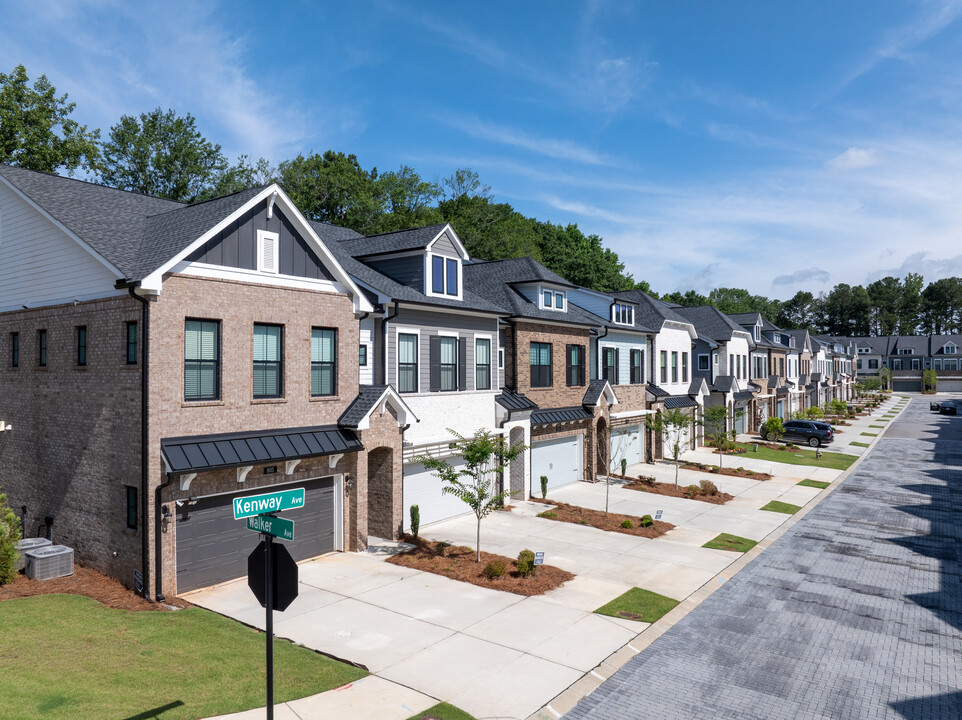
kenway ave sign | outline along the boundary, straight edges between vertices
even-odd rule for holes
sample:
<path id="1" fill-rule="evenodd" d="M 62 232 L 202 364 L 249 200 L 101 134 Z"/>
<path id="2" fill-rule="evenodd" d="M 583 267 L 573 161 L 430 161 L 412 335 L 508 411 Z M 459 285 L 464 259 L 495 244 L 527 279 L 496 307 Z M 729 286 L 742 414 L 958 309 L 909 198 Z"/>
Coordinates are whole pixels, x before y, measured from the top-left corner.
<path id="1" fill-rule="evenodd" d="M 235 498 L 233 502 L 234 518 L 240 519 L 263 514 L 304 507 L 305 501 L 305 491 L 303 487 L 295 489 L 260 495 Z"/>

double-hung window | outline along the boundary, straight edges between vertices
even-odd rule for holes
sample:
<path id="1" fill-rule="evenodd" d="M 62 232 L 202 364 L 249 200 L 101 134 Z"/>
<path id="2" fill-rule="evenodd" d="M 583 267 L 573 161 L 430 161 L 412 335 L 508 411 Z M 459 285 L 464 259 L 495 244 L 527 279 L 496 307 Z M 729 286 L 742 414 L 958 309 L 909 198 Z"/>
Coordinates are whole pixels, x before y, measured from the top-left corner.
<path id="1" fill-rule="evenodd" d="M 583 386 L 585 383 L 585 347 L 582 345 L 566 345 L 566 386 Z"/>
<path id="2" fill-rule="evenodd" d="M 491 389 L 491 343 L 490 339 L 484 338 L 477 338 L 475 348 L 476 390 L 487 390 Z"/>
<path id="3" fill-rule="evenodd" d="M 278 398 L 283 396 L 283 329 L 280 325 L 254 324 L 253 345 L 253 395 L 254 399 L 269 398 Z"/>
<path id="4" fill-rule="evenodd" d="M 457 390 L 458 352 L 457 354 L 458 343 L 458 339 L 454 337 L 440 337 L 440 391 L 453 391 Z"/>
<path id="5" fill-rule="evenodd" d="M 630 351 L 630 384 L 640 384 L 644 382 L 644 372 L 643 351 L 638 349 L 634 349 Z"/>
<path id="6" fill-rule="evenodd" d="M 530 363 L 531 387 L 551 387 L 552 383 L 552 351 L 551 344 L 547 343 L 532 342 L 530 345 Z"/>
<path id="7" fill-rule="evenodd" d="M 690 353 L 684 352 L 682 354 L 682 382 L 688 382 L 689 354 Z"/>
<path id="8" fill-rule="evenodd" d="M 87 330 L 86 326 L 78 326 L 76 329 L 77 353 L 76 362 L 77 366 L 87 366 Z"/>
<path id="9" fill-rule="evenodd" d="M 337 369 L 336 364 L 336 330 L 331 328 L 312 328 L 311 335 L 311 397 L 332 396 L 336 394 Z M 360 347 L 366 349 L 366 345 Z"/>
<path id="10" fill-rule="evenodd" d="M 185 320 L 185 401 L 216 400 L 220 398 L 220 322 L 211 320 Z"/>
<path id="11" fill-rule="evenodd" d="M 667 351 L 660 351 L 660 383 L 668 383 L 668 368 Z"/>
<path id="12" fill-rule="evenodd" d="M 672 383 L 678 383 L 678 352 L 673 351 L 671 354 L 671 379 Z"/>
<path id="13" fill-rule="evenodd" d="M 398 333 L 398 391 L 402 393 L 414 393 L 418 391 L 418 334 Z"/>
<path id="14" fill-rule="evenodd" d="M 359 344 L 359 367 L 367 367 L 368 363 L 368 346 L 365 344 Z"/>
<path id="15" fill-rule="evenodd" d="M 618 384 L 618 351 L 614 348 L 606 347 L 602 349 L 602 378 L 606 380 L 612 385 Z"/>
<path id="16" fill-rule="evenodd" d="M 137 322 L 132 321 L 125 324 L 125 362 L 129 365 L 136 364 L 138 355 L 138 343 Z"/>
<path id="17" fill-rule="evenodd" d="M 10 333 L 10 344 L 11 354 L 10 358 L 11 362 L 11 367 L 17 368 L 19 365 L 20 348 L 19 343 L 19 333 L 15 332 Z"/>

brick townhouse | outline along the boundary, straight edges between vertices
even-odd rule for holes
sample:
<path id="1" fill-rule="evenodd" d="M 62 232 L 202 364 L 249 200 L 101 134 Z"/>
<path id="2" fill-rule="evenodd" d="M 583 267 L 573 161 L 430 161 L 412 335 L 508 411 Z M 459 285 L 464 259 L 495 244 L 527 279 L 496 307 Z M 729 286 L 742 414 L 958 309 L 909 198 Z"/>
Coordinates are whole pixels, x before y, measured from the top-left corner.
<path id="1" fill-rule="evenodd" d="M 308 223 L 278 186 L 272 185 L 189 206 L 14 167 L 0 166 L 0 342 L 5 347 L 0 408 L 15 430 L 0 437 L 0 485 L 23 518 L 26 535 L 44 534 L 75 548 L 79 560 L 157 598 L 244 575 L 247 555 L 258 538 L 232 517 L 231 499 L 292 485 L 307 488 L 306 507 L 285 514 L 295 521 L 295 541 L 287 546 L 296 558 L 364 547 L 369 533 L 389 534 L 378 514 L 398 497 L 403 430 L 418 419 L 391 386 L 370 384 L 359 389 L 360 317 L 374 310 L 370 300 L 327 249 L 342 230 Z"/>

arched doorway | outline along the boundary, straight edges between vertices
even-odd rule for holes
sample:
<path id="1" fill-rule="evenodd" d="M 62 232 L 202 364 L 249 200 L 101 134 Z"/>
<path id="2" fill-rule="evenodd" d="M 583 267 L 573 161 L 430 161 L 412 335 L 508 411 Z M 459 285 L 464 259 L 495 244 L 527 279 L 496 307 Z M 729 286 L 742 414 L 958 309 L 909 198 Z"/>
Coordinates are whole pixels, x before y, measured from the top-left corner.
<path id="1" fill-rule="evenodd" d="M 528 492 L 525 481 L 525 469 L 527 462 L 528 451 L 526 450 L 519 455 L 511 464 L 509 470 L 509 490 L 511 494 L 508 503 L 519 501 L 523 501 L 528 499 Z M 509 437 L 509 445 L 513 445 L 524 442 L 524 429 L 520 427 L 515 427 L 510 430 Z"/>
<path id="2" fill-rule="evenodd" d="M 610 440 L 608 430 L 608 424 L 603 417 L 598 419 L 596 430 L 595 442 L 596 450 L 596 476 L 607 476 L 610 471 L 609 463 L 610 461 Z"/>
<path id="3" fill-rule="evenodd" d="M 387 447 L 381 447 L 369 451 L 367 460 L 368 470 L 368 535 L 388 539 L 394 539 L 400 531 L 401 517 L 396 515 L 400 511 L 395 507 L 394 478 L 394 449 Z"/>

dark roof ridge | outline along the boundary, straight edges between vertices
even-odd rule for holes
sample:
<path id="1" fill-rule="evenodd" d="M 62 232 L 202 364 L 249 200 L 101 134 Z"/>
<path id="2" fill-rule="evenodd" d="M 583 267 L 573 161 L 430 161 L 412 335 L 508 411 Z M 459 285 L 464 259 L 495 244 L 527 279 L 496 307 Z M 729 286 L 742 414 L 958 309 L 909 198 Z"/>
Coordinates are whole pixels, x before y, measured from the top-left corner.
<path id="1" fill-rule="evenodd" d="M 62 180 L 67 180 L 90 186 L 123 193 L 171 203 L 184 208 L 190 205 L 166 198 L 145 193 L 116 187 L 96 182 L 50 172 L 40 171 L 16 165 L 4 163 L 0 163 L 0 168 L 7 167 L 20 171 L 28 172 Z"/>
<path id="2" fill-rule="evenodd" d="M 226 199 L 242 193 L 253 191 L 259 192 L 275 183 L 271 183 L 264 185 L 254 186 L 247 188 L 243 188 L 227 194 L 209 198 L 193 203 L 177 203 L 181 206 L 165 211 L 146 215 L 147 218 L 152 218 L 167 214 L 174 211 L 195 208 L 212 202 Z M 164 198 L 154 198 L 158 200 Z"/>
<path id="3" fill-rule="evenodd" d="M 439 227 L 444 227 L 451 224 L 447 222 L 441 223 L 434 223 L 430 225 L 420 226 L 415 226 L 381 233 L 377 233 L 368 235 L 364 235 L 360 238 L 351 238 L 350 240 L 368 239 L 369 238 L 382 237 L 390 235 L 428 229 L 428 228 Z"/>

